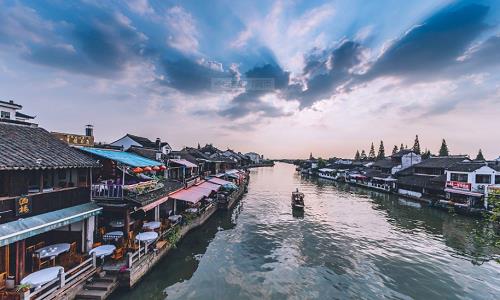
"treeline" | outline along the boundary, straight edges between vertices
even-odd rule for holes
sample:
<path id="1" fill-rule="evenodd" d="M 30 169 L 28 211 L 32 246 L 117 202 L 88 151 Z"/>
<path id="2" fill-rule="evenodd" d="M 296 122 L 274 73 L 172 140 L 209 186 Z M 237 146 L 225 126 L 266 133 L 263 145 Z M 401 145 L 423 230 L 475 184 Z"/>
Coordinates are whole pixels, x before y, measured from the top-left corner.
<path id="1" fill-rule="evenodd" d="M 377 153 L 375 150 L 374 144 L 372 141 L 368 155 L 364 149 L 360 151 L 357 150 L 354 157 L 354 160 L 375 160 L 384 159 L 386 156 L 385 147 L 383 142 L 381 139 Z M 416 135 L 414 142 L 413 147 L 409 148 L 406 144 L 401 143 L 399 147 L 396 144 L 392 149 L 392 155 L 393 155 L 402 150 L 411 150 L 417 154 L 422 155 L 422 158 L 426 159 L 432 156 L 434 156 L 429 149 L 421 150 L 421 148 L 418 135 Z M 450 152 L 445 139 L 443 139 L 437 156 L 449 156 Z M 485 160 L 485 159 L 480 148 L 478 152 L 475 159 L 478 160 Z"/>

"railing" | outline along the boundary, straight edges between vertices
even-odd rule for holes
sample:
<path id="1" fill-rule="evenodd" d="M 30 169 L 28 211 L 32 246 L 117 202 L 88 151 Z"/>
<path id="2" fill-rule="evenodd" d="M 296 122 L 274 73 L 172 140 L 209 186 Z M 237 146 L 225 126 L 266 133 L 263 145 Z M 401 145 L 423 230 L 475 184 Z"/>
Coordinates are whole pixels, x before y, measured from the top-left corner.
<path id="1" fill-rule="evenodd" d="M 150 243 L 141 244 L 144 246 L 139 245 L 139 249 L 132 253 L 130 252 L 127 253 L 127 266 L 129 269 L 132 268 L 133 265 L 140 260 L 141 256 L 145 256 L 148 252 L 148 246 L 152 243 Z"/>
<path id="2" fill-rule="evenodd" d="M 92 185 L 92 195 L 93 199 L 122 199 L 123 197 L 123 187 L 122 185 L 110 184 L 94 184 L 96 185 Z"/>
<path id="3" fill-rule="evenodd" d="M 87 274 L 88 271 L 96 270 L 96 255 L 92 253 L 92 256 L 84 261 L 82 263 L 66 272 L 62 268 L 57 278 L 38 287 L 32 292 L 31 291 L 27 291 L 20 296 L 21 300 L 50 299 L 54 298 L 57 294 L 71 287 L 76 283 L 85 279 L 89 277 L 92 274 Z"/>
<path id="4" fill-rule="evenodd" d="M 152 181 L 143 182 L 135 184 L 129 185 L 125 185 L 109 184 L 105 183 L 92 185 L 92 195 L 93 199 L 109 199 L 113 200 L 127 198 L 134 200 L 140 197 L 146 196 L 157 191 L 162 189 L 164 185 L 162 181 L 158 181 L 150 180 Z"/>

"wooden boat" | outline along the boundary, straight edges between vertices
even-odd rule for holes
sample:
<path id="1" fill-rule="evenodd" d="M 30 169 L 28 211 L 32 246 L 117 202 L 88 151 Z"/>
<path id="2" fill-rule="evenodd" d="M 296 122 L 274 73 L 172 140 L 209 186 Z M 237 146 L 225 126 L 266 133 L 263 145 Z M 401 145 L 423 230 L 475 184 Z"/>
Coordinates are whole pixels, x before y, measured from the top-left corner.
<path id="1" fill-rule="evenodd" d="M 293 209 L 297 209 L 302 210 L 304 209 L 304 195 L 303 193 L 298 191 L 298 189 L 294 192 L 292 192 L 291 203 Z"/>

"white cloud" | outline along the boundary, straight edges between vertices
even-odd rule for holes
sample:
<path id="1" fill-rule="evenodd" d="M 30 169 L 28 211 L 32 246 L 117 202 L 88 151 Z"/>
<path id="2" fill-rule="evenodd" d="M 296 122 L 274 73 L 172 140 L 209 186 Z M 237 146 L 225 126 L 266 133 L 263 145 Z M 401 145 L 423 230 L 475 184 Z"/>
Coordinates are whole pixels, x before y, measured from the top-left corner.
<path id="1" fill-rule="evenodd" d="M 334 15 L 335 10 L 331 4 L 326 4 L 321 6 L 314 8 L 306 12 L 298 19 L 292 22 L 288 30 L 288 35 L 292 37 L 301 37 L 311 32 L 316 29 L 326 20 Z"/>
<path id="2" fill-rule="evenodd" d="M 169 33 L 167 40 L 168 45 L 184 53 L 197 53 L 198 51 L 199 44 L 198 40 L 199 34 L 196 27 L 195 21 L 191 14 L 179 6 L 174 6 L 167 11 L 166 21 Z"/>
<path id="3" fill-rule="evenodd" d="M 155 12 L 153 8 L 149 4 L 148 0 L 127 0 L 127 4 L 130 10 L 139 14 L 142 15 L 154 14 Z"/>

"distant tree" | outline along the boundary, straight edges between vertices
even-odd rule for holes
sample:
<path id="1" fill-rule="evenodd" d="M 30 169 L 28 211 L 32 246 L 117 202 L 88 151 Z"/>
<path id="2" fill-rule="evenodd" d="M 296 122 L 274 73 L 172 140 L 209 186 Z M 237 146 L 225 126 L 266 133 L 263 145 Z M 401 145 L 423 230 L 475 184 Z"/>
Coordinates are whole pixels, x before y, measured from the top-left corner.
<path id="1" fill-rule="evenodd" d="M 418 135 L 416 135 L 413 148 L 412 147 L 413 152 L 417 153 L 415 154 L 420 154 L 421 152 L 419 141 Z"/>
<path id="2" fill-rule="evenodd" d="M 394 147 L 392 151 L 392 155 L 396 154 L 398 152 L 398 148 L 397 145 L 394 145 Z"/>
<path id="3" fill-rule="evenodd" d="M 354 160 L 360 160 L 360 155 L 359 150 L 357 150 L 355 156 L 354 155 Z"/>
<path id="4" fill-rule="evenodd" d="M 367 158 L 365 150 L 362 150 L 361 155 L 360 156 L 361 160 L 366 160 Z"/>
<path id="5" fill-rule="evenodd" d="M 198 143 L 197 148 L 199 151 L 201 148 L 200 143 Z"/>
<path id="6" fill-rule="evenodd" d="M 324 161 L 322 158 L 318 158 L 318 163 L 317 165 L 319 169 L 324 168 L 326 165 L 325 159 Z"/>
<path id="7" fill-rule="evenodd" d="M 482 151 L 480 148 L 479 151 L 476 157 L 476 160 L 479 160 L 484 161 L 485 159 L 482 153 Z"/>
<path id="8" fill-rule="evenodd" d="M 378 151 L 377 159 L 384 159 L 385 157 L 385 150 L 384 146 L 383 141 L 380 141 L 380 143 Z"/>
<path id="9" fill-rule="evenodd" d="M 445 139 L 442 139 L 442 143 L 439 151 L 439 156 L 448 156 L 449 154 L 449 150 L 447 145 Z"/>
<path id="10" fill-rule="evenodd" d="M 401 143 L 400 148 L 400 150 L 404 150 L 405 148 L 403 144 L 404 143 Z"/>
<path id="11" fill-rule="evenodd" d="M 313 158 L 313 156 L 311 151 L 309 158 L 311 161 Z"/>
<path id="12" fill-rule="evenodd" d="M 430 150 L 426 149 L 422 155 L 422 157 L 421 155 L 422 159 L 426 159 L 430 158 L 432 154 L 431 154 Z"/>
<path id="13" fill-rule="evenodd" d="M 368 157 L 371 160 L 375 159 L 376 156 L 373 141 L 371 144 L 370 151 Z"/>

